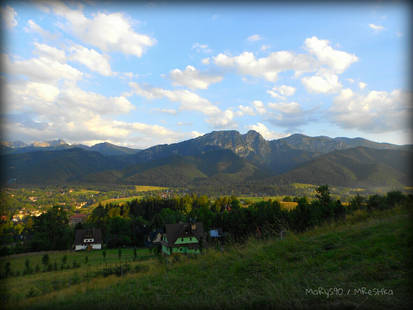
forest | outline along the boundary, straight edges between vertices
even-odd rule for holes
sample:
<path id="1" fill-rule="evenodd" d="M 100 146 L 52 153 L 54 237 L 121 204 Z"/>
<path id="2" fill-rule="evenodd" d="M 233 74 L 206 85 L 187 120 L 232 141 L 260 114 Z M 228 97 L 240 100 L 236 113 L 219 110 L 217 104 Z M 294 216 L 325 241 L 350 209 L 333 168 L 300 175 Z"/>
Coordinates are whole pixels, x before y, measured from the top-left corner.
<path id="1" fill-rule="evenodd" d="M 340 201 L 332 198 L 328 184 L 316 188 L 315 198 L 311 200 L 305 197 L 296 197 L 292 199 L 297 202 L 297 207 L 290 209 L 282 208 L 279 201 L 273 200 L 254 202 L 247 206 L 241 205 L 239 199 L 234 196 L 224 196 L 212 199 L 204 195 L 183 195 L 167 198 L 156 196 L 145 197 L 140 200 L 134 200 L 121 204 L 108 204 L 104 206 L 100 204 L 92 211 L 85 223 L 80 223 L 73 227 L 69 225 L 68 213 L 63 206 L 55 206 L 39 216 L 28 216 L 23 222 L 16 225 L 2 218 L 1 229 L 1 254 L 6 255 L 25 252 L 51 250 L 64 250 L 72 248 L 75 229 L 81 228 L 98 228 L 102 230 L 104 243 L 107 248 L 132 247 L 141 247 L 145 245 L 145 238 L 151 231 L 162 230 L 165 224 L 182 222 L 199 221 L 203 223 L 205 230 L 221 227 L 226 234 L 226 242 L 242 242 L 252 235 L 259 238 L 266 238 L 284 231 L 302 232 L 327 222 L 344 221 L 347 215 L 361 209 L 368 211 L 390 209 L 397 205 L 406 204 L 412 205 L 413 195 L 406 195 L 399 191 L 389 192 L 385 195 L 371 195 L 367 197 L 355 195 L 346 206 Z"/>

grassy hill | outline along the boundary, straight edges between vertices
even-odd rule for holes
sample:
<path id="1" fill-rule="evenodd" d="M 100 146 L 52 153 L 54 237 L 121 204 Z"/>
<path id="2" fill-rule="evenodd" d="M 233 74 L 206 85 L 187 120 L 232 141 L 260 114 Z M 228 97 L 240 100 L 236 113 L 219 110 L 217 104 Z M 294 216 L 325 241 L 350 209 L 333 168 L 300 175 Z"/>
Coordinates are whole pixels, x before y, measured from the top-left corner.
<path id="1" fill-rule="evenodd" d="M 401 184 L 409 185 L 408 163 L 412 153 L 410 151 L 390 150 L 378 150 L 362 147 L 355 148 L 332 152 L 321 156 L 294 169 L 284 174 L 280 178 L 289 182 L 294 182 L 316 184 L 330 184 L 340 186 L 401 186 Z M 279 180 L 276 176 L 275 181 Z"/>
<path id="2" fill-rule="evenodd" d="M 231 309 L 279 308 L 284 309 L 328 309 L 332 308 L 349 309 L 407 309 L 411 300 L 408 282 L 408 255 L 410 248 L 410 223 L 406 209 L 397 208 L 371 213 L 359 210 L 347 218 L 346 223 L 326 225 L 302 234 L 289 234 L 285 239 L 251 240 L 244 244 L 225 247 L 223 252 L 211 249 L 199 257 L 178 256 L 159 261 L 154 258 L 133 264 L 142 266 L 123 277 L 112 276 L 104 277 L 98 275 L 85 279 L 86 268 L 65 271 L 61 274 L 54 272 L 9 279 L 9 292 L 2 290 L 3 302 L 7 297 L 8 303 L 2 305 L 7 309 L 198 309 L 202 308 Z M 32 286 L 53 283 L 47 291 Z M 37 297 L 27 297 L 31 289 Z M 71 281 L 75 271 L 79 280 Z M 33 277 L 44 277 L 35 282 Z M 13 292 L 21 296 L 9 295 Z"/>

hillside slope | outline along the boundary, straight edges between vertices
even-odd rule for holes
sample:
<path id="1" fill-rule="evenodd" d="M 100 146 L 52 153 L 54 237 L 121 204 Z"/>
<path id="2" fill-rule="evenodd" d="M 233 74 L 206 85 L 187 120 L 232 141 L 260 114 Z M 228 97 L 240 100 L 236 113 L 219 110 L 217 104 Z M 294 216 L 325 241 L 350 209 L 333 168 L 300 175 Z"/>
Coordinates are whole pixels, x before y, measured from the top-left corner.
<path id="1" fill-rule="evenodd" d="M 110 169 L 119 169 L 122 164 L 98 153 L 77 148 L 59 151 L 42 151 L 9 155 L 4 155 L 3 159 L 5 164 L 5 173 L 2 177 L 4 182 L 5 177 L 7 180 L 14 179 L 20 184 L 54 184 L 72 182 L 77 182 L 81 176 L 95 172 Z"/>
<path id="2" fill-rule="evenodd" d="M 315 184 L 328 184 L 342 186 L 400 186 L 401 184 L 412 185 L 409 172 L 409 161 L 412 155 L 411 151 L 389 150 L 378 150 L 361 147 L 349 149 L 340 151 L 336 151 L 323 155 L 288 172 L 274 179 L 276 181 L 281 179 L 287 182 L 295 182 Z"/>
<path id="3" fill-rule="evenodd" d="M 411 298 L 408 279 L 409 265 L 408 259 L 410 228 L 407 211 L 393 209 L 373 214 L 361 213 L 349 217 L 347 224 L 327 226 L 299 235 L 289 235 L 285 240 L 271 239 L 264 241 L 251 240 L 243 246 L 227 246 L 223 252 L 210 249 L 206 254 L 194 259 L 182 257 L 176 261 L 169 259 L 169 263 L 153 261 L 149 271 L 131 275 L 124 278 L 113 277 L 92 279 L 85 290 L 84 283 L 9 305 L 6 309 L 173 309 L 329 309 L 333 308 L 346 309 L 409 309 Z M 386 289 L 387 294 L 381 293 L 368 295 L 368 290 L 377 290 Z M 371 218 L 366 221 L 360 219 L 367 216 Z M 325 295 L 331 287 L 330 296 Z M 317 293 L 320 287 L 323 293 Z"/>

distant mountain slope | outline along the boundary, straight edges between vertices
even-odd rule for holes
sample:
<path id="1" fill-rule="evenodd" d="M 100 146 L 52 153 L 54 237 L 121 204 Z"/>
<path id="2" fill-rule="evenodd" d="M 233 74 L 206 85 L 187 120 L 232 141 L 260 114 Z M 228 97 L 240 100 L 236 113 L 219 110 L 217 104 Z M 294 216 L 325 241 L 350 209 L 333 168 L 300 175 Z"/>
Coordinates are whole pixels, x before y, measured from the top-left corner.
<path id="1" fill-rule="evenodd" d="M 117 169 L 121 168 L 121 163 L 110 159 L 97 152 L 87 151 L 77 148 L 59 151 L 42 151 L 19 154 L 6 155 L 2 156 L 2 162 L 4 159 L 5 175 L 2 176 L 4 181 L 4 176 L 8 179 L 16 178 L 18 184 L 55 184 L 67 182 L 76 182 L 81 176 L 95 172 L 110 169 Z"/>
<path id="2" fill-rule="evenodd" d="M 111 156 L 128 155 L 135 154 L 141 150 L 125 147 L 119 146 L 106 142 L 97 144 L 90 147 L 85 145 L 79 144 L 75 144 L 71 145 L 62 140 L 54 140 L 56 141 L 40 142 L 35 142 L 30 145 L 22 144 L 24 143 L 8 142 L 3 142 L 1 145 L 3 154 L 17 154 L 34 152 L 43 151 L 58 151 L 71 149 L 78 148 L 91 151 L 95 151 L 103 155 L 107 156 Z"/>
<path id="3" fill-rule="evenodd" d="M 109 143 L 105 142 L 103 143 L 96 144 L 89 148 L 90 150 L 98 152 L 106 156 L 126 155 L 135 154 L 141 150 L 133 149 L 126 147 L 119 146 Z"/>
<path id="4" fill-rule="evenodd" d="M 283 180 L 289 182 L 295 182 L 315 184 L 327 184 L 343 186 L 398 186 L 402 184 L 412 184 L 409 173 L 409 161 L 413 153 L 409 151 L 397 150 L 379 150 L 361 147 L 356 148 L 336 151 L 323 155 L 292 170 L 282 175 L 275 178 L 275 180 Z"/>
<path id="5" fill-rule="evenodd" d="M 407 146 L 403 146 L 386 143 L 379 143 L 371 141 L 361 138 L 349 138 L 343 137 L 331 138 L 326 136 L 310 137 L 305 135 L 299 134 L 293 134 L 293 135 L 280 139 L 271 141 L 273 144 L 286 145 L 293 149 L 302 150 L 312 152 L 323 153 L 327 153 L 331 152 L 335 150 L 340 150 L 358 147 L 365 147 L 375 149 L 405 149 Z"/>
<path id="6" fill-rule="evenodd" d="M 199 183 L 214 183 L 226 182 L 235 183 L 244 181 L 251 178 L 256 179 L 270 176 L 246 160 L 241 158 L 229 150 L 211 150 L 197 156 L 185 156 L 176 155 L 151 161 L 144 164 L 139 164 L 128 167 L 122 170 L 113 170 L 94 173 L 84 176 L 82 180 L 95 183 L 104 182 L 116 180 L 117 183 L 158 185 L 175 186 L 181 186 Z"/>

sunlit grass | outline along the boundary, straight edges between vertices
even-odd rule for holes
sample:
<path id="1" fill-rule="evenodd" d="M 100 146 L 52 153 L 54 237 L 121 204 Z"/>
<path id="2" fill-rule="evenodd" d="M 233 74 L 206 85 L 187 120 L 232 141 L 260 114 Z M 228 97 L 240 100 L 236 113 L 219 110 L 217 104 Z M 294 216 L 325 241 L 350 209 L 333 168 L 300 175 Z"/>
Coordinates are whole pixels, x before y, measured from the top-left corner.
<path id="1" fill-rule="evenodd" d="M 136 185 L 135 188 L 136 191 L 139 192 L 155 191 L 162 190 L 166 190 L 169 188 L 167 187 L 151 186 L 140 185 Z"/>
<path id="2" fill-rule="evenodd" d="M 93 204 L 88 207 L 89 210 L 92 210 L 100 204 L 103 206 L 105 206 L 112 203 L 112 204 L 116 204 L 123 205 L 130 201 L 137 199 L 138 200 L 142 199 L 144 197 L 141 195 L 136 195 L 138 196 L 134 196 L 119 198 L 113 198 L 100 201 Z"/>

